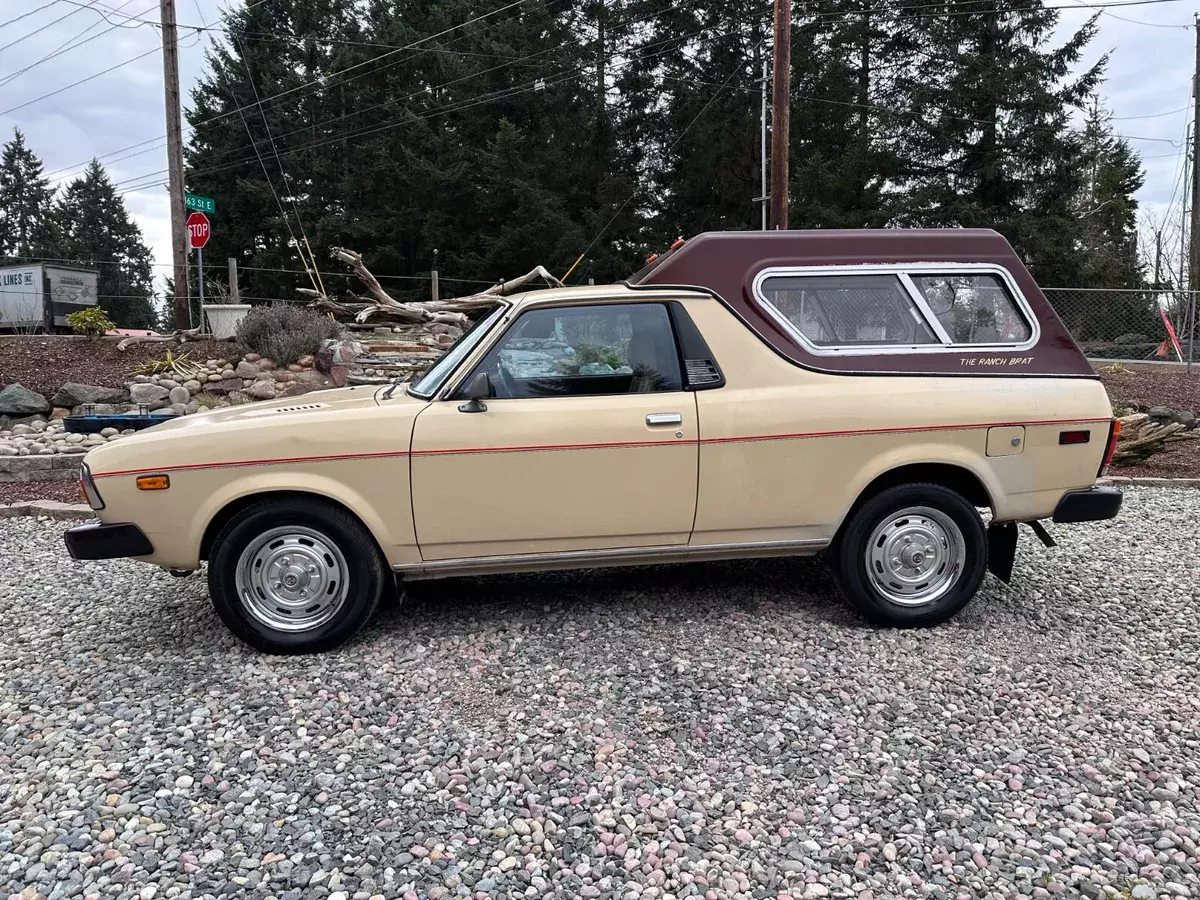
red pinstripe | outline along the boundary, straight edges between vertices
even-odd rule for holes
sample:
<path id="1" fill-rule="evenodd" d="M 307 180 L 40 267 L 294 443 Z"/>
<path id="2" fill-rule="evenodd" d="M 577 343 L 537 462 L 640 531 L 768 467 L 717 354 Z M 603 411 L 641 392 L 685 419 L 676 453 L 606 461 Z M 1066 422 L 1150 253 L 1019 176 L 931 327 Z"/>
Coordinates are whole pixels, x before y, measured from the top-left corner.
<path id="1" fill-rule="evenodd" d="M 657 440 L 653 441 L 627 441 L 571 444 L 416 450 L 411 452 L 406 450 L 297 457 L 271 458 L 239 461 L 187 464 L 93 473 L 93 478 L 100 478 L 139 474 L 146 472 L 165 472 L 201 469 L 378 458 L 418 456 L 598 449 L 679 445 L 680 440 Z M 722 437 L 701 439 L 698 443 L 713 444 L 805 439 L 862 435 L 915 433 L 937 431 L 972 430 L 996 427 L 1072 425 L 1070 424 L 1109 423 L 1109 418 L 1078 418 L 1068 419 L 946 425 L 889 427 L 847 430 Z"/>

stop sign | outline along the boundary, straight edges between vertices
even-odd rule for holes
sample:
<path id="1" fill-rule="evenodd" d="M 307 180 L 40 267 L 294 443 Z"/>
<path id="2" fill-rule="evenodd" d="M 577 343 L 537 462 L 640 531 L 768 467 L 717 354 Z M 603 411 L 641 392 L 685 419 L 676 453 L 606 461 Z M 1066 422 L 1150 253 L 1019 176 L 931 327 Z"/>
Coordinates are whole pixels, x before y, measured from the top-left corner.
<path id="1" fill-rule="evenodd" d="M 193 211 L 186 220 L 186 228 L 188 233 L 190 246 L 193 250 L 203 248 L 207 243 L 211 234 L 210 222 L 207 216 L 203 212 Z"/>

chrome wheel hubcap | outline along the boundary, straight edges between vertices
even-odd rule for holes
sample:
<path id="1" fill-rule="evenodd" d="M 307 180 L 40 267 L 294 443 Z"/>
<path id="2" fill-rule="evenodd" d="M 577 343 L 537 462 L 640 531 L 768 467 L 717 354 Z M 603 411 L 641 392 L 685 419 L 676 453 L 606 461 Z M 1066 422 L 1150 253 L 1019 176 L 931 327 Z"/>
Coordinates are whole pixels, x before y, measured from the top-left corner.
<path id="1" fill-rule="evenodd" d="M 866 551 L 866 568 L 874 588 L 888 600 L 904 606 L 918 606 L 934 602 L 950 590 L 960 577 L 965 564 L 966 546 L 961 530 L 951 518 L 940 511 L 924 507 L 904 509 L 888 517 L 872 533 Z"/>
<path id="2" fill-rule="evenodd" d="M 237 590 L 242 603 L 248 613 L 261 623 L 279 631 L 296 632 L 316 628 L 332 619 L 343 605 L 348 593 L 348 565 L 340 549 L 320 532 L 298 525 L 273 528 L 259 536 L 246 547 L 239 558 L 236 569 Z"/>

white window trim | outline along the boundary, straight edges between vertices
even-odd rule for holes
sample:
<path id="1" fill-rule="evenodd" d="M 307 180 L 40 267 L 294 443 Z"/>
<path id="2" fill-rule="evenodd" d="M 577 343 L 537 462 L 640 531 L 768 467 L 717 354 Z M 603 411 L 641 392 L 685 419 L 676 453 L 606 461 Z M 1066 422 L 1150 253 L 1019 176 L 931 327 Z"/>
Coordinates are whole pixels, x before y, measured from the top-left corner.
<path id="1" fill-rule="evenodd" d="M 831 266 L 771 267 L 758 272 L 752 283 L 753 298 L 772 319 L 791 335 L 810 353 L 817 356 L 852 356 L 979 352 L 1025 352 L 1037 344 L 1041 335 L 1040 323 L 1008 270 L 1002 266 L 989 263 L 924 262 L 920 263 L 866 264 Z M 765 279 L 783 277 L 795 278 L 844 275 L 878 275 L 895 275 L 933 333 L 942 343 L 905 345 L 894 344 L 816 345 L 767 299 L 762 286 Z M 996 276 L 1008 290 L 1018 310 L 1030 328 L 1030 337 L 1021 343 L 954 343 L 912 280 L 913 275 L 989 274 Z"/>

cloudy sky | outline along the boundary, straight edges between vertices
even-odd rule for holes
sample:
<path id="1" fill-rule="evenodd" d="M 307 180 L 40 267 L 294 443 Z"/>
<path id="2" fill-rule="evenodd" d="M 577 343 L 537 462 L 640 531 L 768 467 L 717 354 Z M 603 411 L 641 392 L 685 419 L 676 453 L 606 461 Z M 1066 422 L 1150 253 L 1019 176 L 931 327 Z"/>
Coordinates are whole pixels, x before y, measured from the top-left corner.
<path id="1" fill-rule="evenodd" d="M 0 139 L 5 139 L 19 126 L 55 181 L 71 178 L 94 156 L 99 157 L 111 174 L 154 251 L 160 275 L 168 271 L 170 259 L 168 206 L 165 188 L 151 182 L 165 166 L 161 43 L 158 30 L 135 19 L 158 20 L 158 2 L 139 0 L 0 0 L 0 39 Z M 1110 59 L 1103 94 L 1114 116 L 1116 126 L 1142 155 L 1148 179 L 1140 197 L 1148 219 L 1173 223 L 1179 218 L 1181 154 L 1188 119 L 1194 51 L 1193 14 L 1200 10 L 1200 0 L 1105 0 L 1115 4 L 1101 16 L 1099 33 L 1089 50 L 1088 64 L 1107 52 Z M 208 35 L 181 28 L 181 82 L 186 105 L 190 87 L 203 72 Z M 180 25 L 216 25 L 222 4 L 239 0 L 177 0 Z M 1091 14 L 1083 0 L 1051 0 L 1065 8 L 1060 31 L 1065 35 Z"/>

